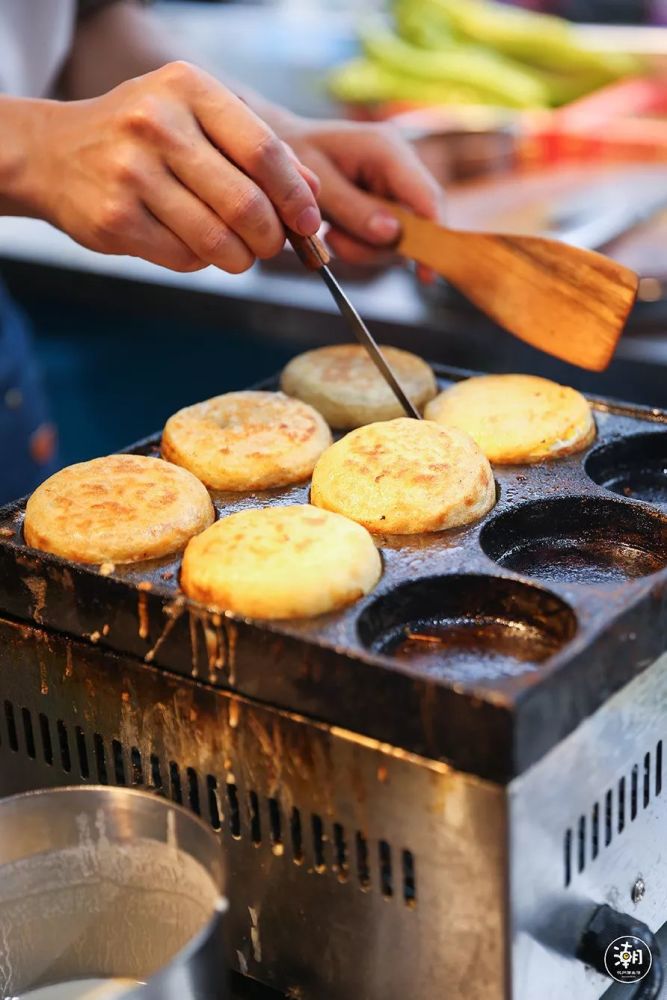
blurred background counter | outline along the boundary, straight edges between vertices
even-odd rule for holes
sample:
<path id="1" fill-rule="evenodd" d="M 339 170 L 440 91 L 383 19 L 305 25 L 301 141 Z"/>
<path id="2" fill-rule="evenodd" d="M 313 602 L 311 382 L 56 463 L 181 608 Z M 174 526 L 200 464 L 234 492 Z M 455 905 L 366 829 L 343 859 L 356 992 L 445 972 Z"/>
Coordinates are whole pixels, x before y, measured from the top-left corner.
<path id="1" fill-rule="evenodd" d="M 199 62 L 232 75 L 302 114 L 322 116 L 344 112 L 359 117 L 391 117 L 412 138 L 449 190 L 449 222 L 454 226 L 551 233 L 605 248 L 642 273 L 641 299 L 610 371 L 593 376 L 548 359 L 494 328 L 442 283 L 424 290 L 406 267 L 370 272 L 335 266 L 355 303 L 381 340 L 414 349 L 431 360 L 489 371 L 525 370 L 547 375 L 591 391 L 667 407 L 667 86 L 659 79 L 667 63 L 667 28 L 581 28 L 587 46 L 609 54 L 645 52 L 650 79 L 605 81 L 605 86 L 556 112 L 538 107 L 511 110 L 466 102 L 420 108 L 417 100 L 368 100 L 348 90 L 359 78 L 339 66 L 371 65 L 390 22 L 373 23 L 371 42 L 363 26 L 365 54 L 359 57 L 358 12 L 307 2 L 260 6 L 198 2 L 157 3 L 158 14 Z M 211 269 L 188 275 L 175 274 L 139 260 L 94 255 L 40 221 L 0 218 L 0 272 L 32 319 L 61 438 L 62 464 L 110 451 L 156 429 L 178 407 L 219 392 L 243 387 L 276 371 L 297 350 L 348 337 L 320 281 L 303 272 L 290 253 L 237 277 Z M 627 2 L 624 15 L 660 16 L 659 7 Z M 643 223 L 621 238 L 609 240 L 638 220 Z M 366 4 L 376 14 L 383 4 Z"/>

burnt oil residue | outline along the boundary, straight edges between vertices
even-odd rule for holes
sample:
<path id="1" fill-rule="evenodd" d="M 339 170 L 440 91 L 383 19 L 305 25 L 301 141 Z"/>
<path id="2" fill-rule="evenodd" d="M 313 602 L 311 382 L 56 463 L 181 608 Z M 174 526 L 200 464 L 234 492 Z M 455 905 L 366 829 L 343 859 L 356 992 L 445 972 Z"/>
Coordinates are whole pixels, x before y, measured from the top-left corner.
<path id="1" fill-rule="evenodd" d="M 608 490 L 622 496 L 667 508 L 667 431 L 658 431 L 622 437 L 593 449 L 585 463 L 585 471 L 593 481 Z"/>
<path id="2" fill-rule="evenodd" d="M 502 567 L 541 580 L 589 585 L 618 584 L 651 575 L 667 566 L 667 516 L 647 507 L 606 497 L 575 496 L 546 500 L 538 500 L 517 506 L 489 521 L 481 532 L 480 543 L 485 553 Z"/>
<path id="3" fill-rule="evenodd" d="M 372 603 L 360 617 L 359 636 L 366 647 L 410 664 L 411 668 L 454 681 L 488 681 L 529 671 L 555 654 L 572 638 L 577 628 L 576 616 L 564 601 L 543 589 L 512 579 L 471 574 L 429 578 L 409 583 Z"/>

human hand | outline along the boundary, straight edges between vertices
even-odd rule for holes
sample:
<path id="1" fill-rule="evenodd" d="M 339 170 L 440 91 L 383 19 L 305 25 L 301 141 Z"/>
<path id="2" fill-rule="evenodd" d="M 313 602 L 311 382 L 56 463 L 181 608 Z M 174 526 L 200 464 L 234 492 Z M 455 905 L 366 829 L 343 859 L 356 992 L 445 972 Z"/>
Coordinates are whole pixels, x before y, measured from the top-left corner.
<path id="1" fill-rule="evenodd" d="M 336 255 L 351 263 L 375 262 L 389 256 L 401 230 L 396 219 L 379 206 L 373 194 L 399 202 L 421 216 L 442 222 L 444 207 L 444 192 L 410 146 L 391 126 L 337 121 L 313 121 L 289 116 L 275 124 L 277 131 L 293 149 L 300 160 L 314 171 L 320 182 L 319 205 L 332 227 L 326 239 Z M 431 272 L 421 267 L 420 275 L 428 281 Z"/>
<path id="2" fill-rule="evenodd" d="M 317 178 L 241 99 L 206 73 L 184 62 L 174 62 L 146 75 L 129 80 L 98 98 L 69 102 L 29 102 L 39 110 L 38 121 L 31 120 L 17 197 L 30 213 L 49 220 L 86 247 L 106 253 L 134 255 L 178 271 L 195 271 L 210 264 L 237 274 L 249 268 L 256 257 L 269 258 L 284 246 L 284 225 L 305 236 L 314 235 L 322 222 L 315 198 L 318 188 Z"/>

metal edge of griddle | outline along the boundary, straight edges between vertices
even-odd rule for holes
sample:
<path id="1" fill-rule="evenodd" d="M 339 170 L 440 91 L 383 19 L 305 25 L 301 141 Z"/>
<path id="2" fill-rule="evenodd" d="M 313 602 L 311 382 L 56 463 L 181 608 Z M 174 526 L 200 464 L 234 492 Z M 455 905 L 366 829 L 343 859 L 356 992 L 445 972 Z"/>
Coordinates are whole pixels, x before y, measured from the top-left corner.
<path id="1" fill-rule="evenodd" d="M 192 622 L 197 633 L 194 678 L 210 685 L 229 688 L 258 701 L 292 710 L 333 725 L 339 725 L 496 781 L 508 781 L 536 761 L 615 691 L 648 666 L 666 647 L 664 629 L 655 625 L 664 619 L 666 572 L 629 589 L 627 606 L 616 610 L 597 629 L 575 638 L 533 681 L 517 684 L 514 692 L 463 690 L 457 684 L 411 673 L 386 657 L 319 642 L 316 636 L 291 634 L 279 624 L 249 622 L 195 608 L 175 592 L 138 591 L 137 583 L 101 576 L 98 571 L 0 540 L 0 588 L 4 613 L 146 661 L 167 672 L 193 677 Z M 667 423 L 667 413 L 648 408 L 596 399 L 599 409 L 647 422 Z M 467 371 L 434 366 L 442 379 L 455 380 L 469 376 Z M 22 517 L 23 500 L 0 511 L 0 518 Z M 154 435 L 125 450 L 149 450 L 160 439 Z M 147 626 L 144 637 L 138 624 L 138 602 L 144 607 Z M 496 566 L 494 575 L 523 579 Z M 635 635 L 633 645 L 623 644 L 627 635 Z M 270 672 L 258 665 L 271 663 Z"/>

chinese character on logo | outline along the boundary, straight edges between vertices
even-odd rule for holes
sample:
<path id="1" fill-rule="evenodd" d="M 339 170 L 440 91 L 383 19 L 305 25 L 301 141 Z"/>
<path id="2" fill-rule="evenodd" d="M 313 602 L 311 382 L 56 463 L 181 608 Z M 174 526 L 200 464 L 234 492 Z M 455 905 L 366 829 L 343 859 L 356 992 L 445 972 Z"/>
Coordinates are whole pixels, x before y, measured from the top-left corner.
<path id="1" fill-rule="evenodd" d="M 618 938 L 611 942 L 606 950 L 604 959 L 605 967 L 610 976 L 617 981 L 625 983 L 638 981 L 644 978 L 650 970 L 652 962 L 652 955 L 647 945 L 642 939 L 632 936 Z"/>

